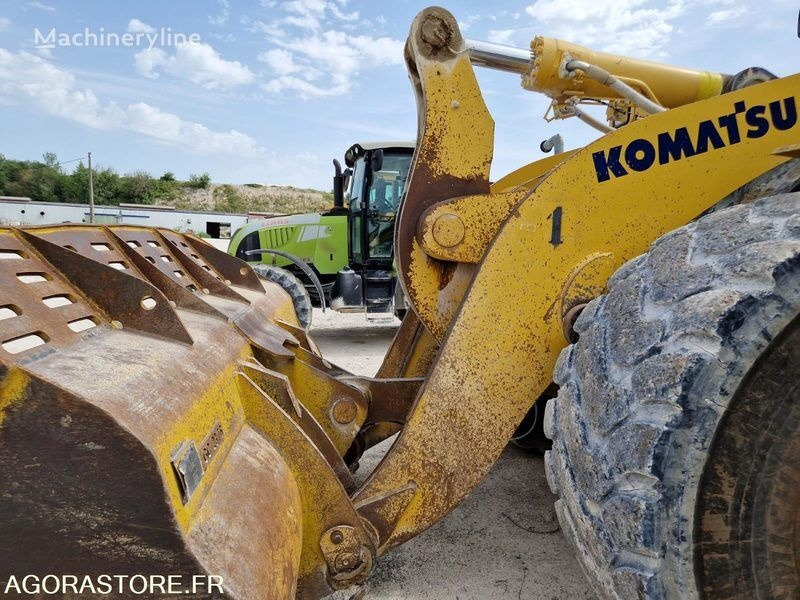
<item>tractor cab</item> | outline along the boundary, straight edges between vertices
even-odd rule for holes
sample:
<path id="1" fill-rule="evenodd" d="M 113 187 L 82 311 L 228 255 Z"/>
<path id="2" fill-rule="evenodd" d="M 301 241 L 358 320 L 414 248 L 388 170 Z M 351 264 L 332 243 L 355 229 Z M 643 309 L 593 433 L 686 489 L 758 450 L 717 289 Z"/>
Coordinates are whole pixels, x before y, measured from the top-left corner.
<path id="1" fill-rule="evenodd" d="M 343 173 L 335 160 L 334 194 L 335 202 L 348 209 L 348 267 L 339 271 L 331 293 L 331 307 L 340 311 L 364 311 L 369 314 L 395 312 L 400 317 L 405 309 L 405 301 L 399 289 L 394 271 L 394 227 L 411 167 L 414 145 L 410 142 L 378 142 L 366 144 L 353 144 L 345 154 L 346 169 Z"/>

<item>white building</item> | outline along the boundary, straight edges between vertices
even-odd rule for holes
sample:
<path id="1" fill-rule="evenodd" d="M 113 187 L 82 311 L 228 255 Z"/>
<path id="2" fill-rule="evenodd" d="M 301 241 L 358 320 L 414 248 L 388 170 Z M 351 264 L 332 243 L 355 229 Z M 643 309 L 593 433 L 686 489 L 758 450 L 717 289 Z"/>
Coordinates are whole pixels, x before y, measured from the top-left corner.
<path id="1" fill-rule="evenodd" d="M 121 204 L 117 206 L 95 205 L 94 222 L 102 224 L 127 224 L 166 228 L 208 236 L 214 241 L 214 245 L 226 250 L 229 238 L 236 230 L 250 221 L 266 218 L 275 215 L 262 213 L 239 214 L 178 210 L 172 207 L 128 204 Z M 61 223 L 89 223 L 89 204 L 49 202 L 36 202 L 26 197 L 0 196 L 0 225 L 10 226 L 56 224 Z"/>

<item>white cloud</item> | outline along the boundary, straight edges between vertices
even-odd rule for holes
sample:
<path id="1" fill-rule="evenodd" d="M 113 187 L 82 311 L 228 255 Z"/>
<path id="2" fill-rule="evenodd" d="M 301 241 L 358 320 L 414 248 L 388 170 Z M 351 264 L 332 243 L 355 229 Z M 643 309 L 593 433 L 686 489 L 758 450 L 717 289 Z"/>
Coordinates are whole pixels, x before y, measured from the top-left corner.
<path id="1" fill-rule="evenodd" d="M 348 13 L 343 12 L 339 5 L 345 6 L 346 2 L 337 3 L 325 0 L 289 0 L 281 3 L 280 7 L 288 15 L 276 21 L 280 25 L 287 25 L 314 31 L 320 30 L 328 14 L 341 21 L 354 22 L 359 19 L 359 11 Z M 273 7 L 276 2 L 266 2 L 262 0 L 262 4 L 266 7 Z"/>
<path id="2" fill-rule="evenodd" d="M 259 55 L 259 59 L 269 66 L 274 78 L 260 85 L 262 89 L 272 95 L 291 90 L 302 98 L 334 96 L 348 93 L 360 72 L 389 65 L 402 64 L 404 41 L 388 37 L 363 34 L 355 35 L 346 30 L 369 31 L 371 26 L 357 11 L 347 12 L 347 0 L 287 0 L 278 5 L 284 15 L 269 22 L 249 21 L 245 24 L 250 31 L 264 34 L 272 47 Z M 378 17 L 379 22 L 387 23 L 384 17 Z M 262 4 L 270 0 L 262 0 Z"/>
<path id="3" fill-rule="evenodd" d="M 747 7 L 743 6 L 734 6 L 732 7 L 711 12 L 708 17 L 707 23 L 711 25 L 715 25 L 738 18 L 748 12 Z"/>
<path id="4" fill-rule="evenodd" d="M 320 33 L 313 33 L 303 38 L 291 37 L 273 38 L 273 43 L 279 46 L 280 54 L 266 52 L 261 54 L 281 77 L 266 84 L 263 89 L 272 93 L 290 90 L 298 91 L 302 98 L 341 95 L 350 90 L 354 79 L 359 72 L 388 65 L 401 64 L 403 55 L 403 42 L 387 37 L 356 36 L 340 31 L 331 30 Z M 319 85 L 311 83 L 321 73 L 329 74 L 330 81 Z M 304 62 L 304 66 L 298 68 L 295 57 L 300 57 Z M 284 77 L 293 72 L 302 77 Z M 291 71 L 286 71 L 290 64 L 295 68 Z M 282 74 L 275 66 L 285 68 Z"/>
<path id="5" fill-rule="evenodd" d="M 491 42 L 501 44 L 509 44 L 516 31 L 515 29 L 505 29 L 503 30 L 490 30 L 488 34 L 488 40 Z"/>
<path id="6" fill-rule="evenodd" d="M 650 0 L 538 0 L 525 8 L 526 12 L 535 19 L 539 28 L 547 31 L 549 35 L 574 41 L 606 51 L 643 56 L 664 55 L 673 31 L 672 21 L 683 15 L 690 0 L 668 0 L 663 3 L 655 3 Z"/>
<path id="7" fill-rule="evenodd" d="M 40 2 L 36 1 L 30 1 L 32 2 L 27 2 L 26 6 L 32 8 L 46 12 L 52 12 L 52 13 L 56 12 L 56 8 L 52 6 L 44 4 Z"/>
<path id="8" fill-rule="evenodd" d="M 333 3 L 329 3 L 328 7 L 332 14 L 339 19 L 346 21 L 354 21 L 358 20 L 359 16 L 359 12 L 357 11 L 348 14 L 343 12 Z"/>
<path id="9" fill-rule="evenodd" d="M 214 131 L 199 123 L 188 121 L 144 102 L 132 103 L 124 107 L 112 102 L 103 102 L 89 89 L 76 89 L 74 76 L 40 57 L 24 51 L 13 53 L 0 48 L 0 102 L 25 103 L 34 106 L 44 113 L 71 121 L 95 129 L 107 131 L 119 130 L 133 132 L 162 144 L 184 148 L 194 152 L 214 154 L 231 154 L 243 157 L 260 157 L 264 151 L 253 138 L 236 130 Z"/>
<path id="10" fill-rule="evenodd" d="M 294 63 L 293 55 L 286 50 L 278 48 L 274 48 L 270 50 L 260 53 L 258 59 L 269 65 L 273 72 L 280 76 L 292 74 L 304 69 L 305 68 Z"/>
<path id="11" fill-rule="evenodd" d="M 11 24 L 11 23 L 10 19 L 4 17 L 0 17 L 0 31 L 6 30 Z"/>
<path id="12" fill-rule="evenodd" d="M 464 18 L 458 21 L 459 28 L 462 33 L 466 32 L 470 29 L 473 24 L 481 20 L 481 16 L 477 14 L 467 14 Z"/>
<path id="13" fill-rule="evenodd" d="M 150 78 L 157 78 L 160 70 L 175 77 L 186 79 L 207 89 L 219 89 L 223 90 L 249 84 L 255 82 L 255 75 L 247 66 L 237 61 L 224 60 L 212 46 L 202 43 L 184 43 L 177 46 L 174 54 L 170 56 L 161 48 L 146 49 L 136 54 L 134 58 L 136 70 L 141 74 Z"/>
<path id="14" fill-rule="evenodd" d="M 219 15 L 215 16 L 208 16 L 209 23 L 213 25 L 220 26 L 224 25 L 228 21 L 230 12 L 230 5 L 228 0 L 218 0 L 220 7 L 220 11 Z"/>
<path id="15" fill-rule="evenodd" d="M 127 28 L 127 32 L 134 33 L 152 33 L 156 30 L 151 26 L 136 18 L 132 18 L 128 23 Z"/>
<path id="16" fill-rule="evenodd" d="M 163 49 L 154 47 L 149 49 L 138 52 L 134 56 L 134 63 L 136 71 L 143 76 L 150 78 L 157 78 L 158 74 L 156 71 L 157 67 L 164 65 L 168 60 L 166 53 Z"/>
<path id="17" fill-rule="evenodd" d="M 302 28 L 315 30 L 320 28 L 320 21 L 324 16 L 325 10 L 328 4 L 325 0 L 292 0 L 283 2 L 282 7 L 289 15 L 281 20 L 282 23 Z"/>
<path id="18" fill-rule="evenodd" d="M 343 94 L 349 89 L 345 84 L 341 84 L 333 86 L 317 86 L 307 80 L 292 76 L 282 76 L 271 80 L 261 86 L 264 91 L 273 94 L 278 94 L 284 91 L 289 90 L 297 92 L 300 97 L 304 99 L 326 97 L 334 96 Z"/>

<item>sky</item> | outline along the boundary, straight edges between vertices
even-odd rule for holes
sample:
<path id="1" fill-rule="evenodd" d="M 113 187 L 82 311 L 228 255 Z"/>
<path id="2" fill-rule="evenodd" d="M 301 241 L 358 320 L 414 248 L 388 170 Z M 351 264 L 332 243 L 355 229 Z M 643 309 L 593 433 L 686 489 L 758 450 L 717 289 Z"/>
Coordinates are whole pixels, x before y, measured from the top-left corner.
<path id="1" fill-rule="evenodd" d="M 0 0 L 0 153 L 9 158 L 39 160 L 44 152 L 54 152 L 64 161 L 92 152 L 94 164 L 124 173 L 143 170 L 157 177 L 168 171 L 185 180 L 192 173 L 208 172 L 214 182 L 275 184 L 331 189 L 332 160 L 358 141 L 415 139 L 417 110 L 401 54 L 411 21 L 428 3 L 409 0 L 140 0 L 133 2 L 70 0 Z M 495 0 L 491 2 L 439 0 L 457 19 L 465 37 L 527 48 L 535 34 L 556 37 L 604 50 L 691 67 L 734 73 L 750 66 L 762 66 L 781 76 L 800 71 L 800 42 L 797 38 L 797 0 Z M 542 119 L 550 100 L 522 89 L 517 75 L 477 69 L 481 90 L 496 123 L 493 180 L 541 156 L 540 141 L 560 132 L 568 149 L 584 145 L 598 135 L 576 119 L 547 123 Z M 99 46 L 104 36 L 115 34 L 119 42 Z"/>

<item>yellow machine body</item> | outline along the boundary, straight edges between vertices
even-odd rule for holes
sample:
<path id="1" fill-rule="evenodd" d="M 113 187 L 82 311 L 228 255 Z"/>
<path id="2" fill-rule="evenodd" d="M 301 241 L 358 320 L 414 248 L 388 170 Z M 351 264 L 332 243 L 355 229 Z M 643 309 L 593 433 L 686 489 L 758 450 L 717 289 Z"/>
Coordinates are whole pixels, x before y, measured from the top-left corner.
<path id="1" fill-rule="evenodd" d="M 530 71 L 522 78 L 522 86 L 526 89 L 542 93 L 558 101 L 563 101 L 569 98 L 622 98 L 619 94 L 598 82 L 583 76 L 580 72 L 569 73 L 564 69 L 568 60 L 581 60 L 604 69 L 629 85 L 650 99 L 667 108 L 674 108 L 721 94 L 727 76 L 714 72 L 684 68 L 592 50 L 578 44 L 537 35 L 531 43 L 532 60 Z"/>

